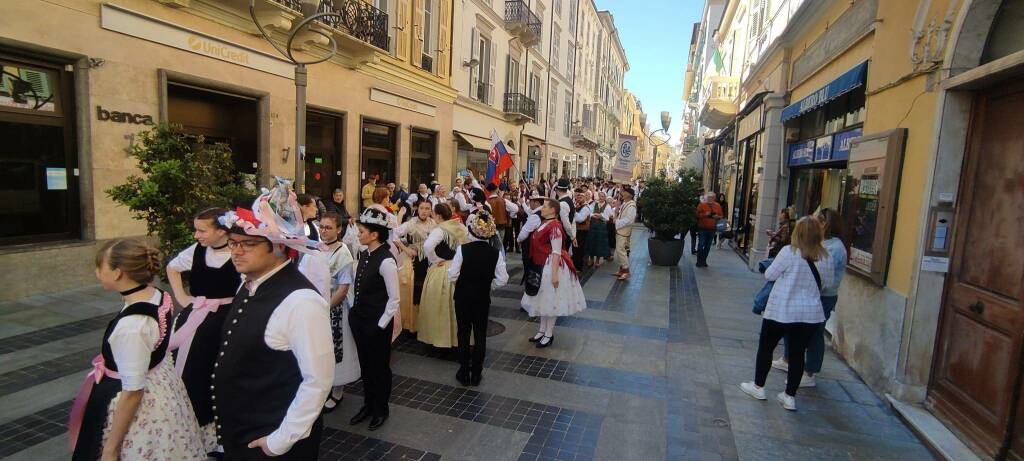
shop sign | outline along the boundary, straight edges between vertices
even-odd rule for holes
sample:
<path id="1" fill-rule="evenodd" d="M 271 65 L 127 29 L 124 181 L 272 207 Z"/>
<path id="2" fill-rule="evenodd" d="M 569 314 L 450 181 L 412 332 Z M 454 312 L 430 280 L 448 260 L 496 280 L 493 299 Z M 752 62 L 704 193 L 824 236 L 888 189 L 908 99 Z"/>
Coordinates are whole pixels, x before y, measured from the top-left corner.
<path id="1" fill-rule="evenodd" d="M 847 160 L 849 157 L 851 142 L 854 139 L 860 137 L 863 133 L 863 128 L 856 128 L 851 130 L 846 131 L 835 134 L 833 140 L 833 147 L 832 158 L 835 160 Z"/>
<path id="2" fill-rule="evenodd" d="M 866 81 L 868 63 L 864 62 L 849 70 L 825 86 L 819 89 L 797 102 L 783 109 L 781 118 L 783 122 L 801 115 L 824 105 L 830 101 L 863 85 Z"/>
<path id="3" fill-rule="evenodd" d="M 100 121 L 108 121 L 118 123 L 124 123 L 150 126 L 155 125 L 151 115 L 139 114 L 135 114 L 127 112 L 111 111 L 105 109 L 101 106 L 97 105 L 97 119 Z"/>
<path id="4" fill-rule="evenodd" d="M 253 49 L 241 46 L 194 30 L 118 6 L 104 3 L 101 7 L 101 26 L 106 29 L 197 54 L 290 79 L 294 77 L 294 69 L 293 65 L 272 55 Z"/>
<path id="5" fill-rule="evenodd" d="M 435 106 L 421 102 L 376 88 L 371 88 L 370 93 L 370 100 L 412 111 L 433 117 L 437 116 L 437 108 Z"/>
<path id="6" fill-rule="evenodd" d="M 830 160 L 832 156 L 832 152 L 833 140 L 831 135 L 827 135 L 819 138 L 816 140 L 816 144 L 814 150 L 814 162 L 825 162 Z"/>
<path id="7" fill-rule="evenodd" d="M 763 127 L 763 105 L 759 105 L 746 116 L 739 121 L 737 131 L 739 140 L 745 139 L 760 131 Z"/>
<path id="8" fill-rule="evenodd" d="M 790 144 L 789 149 L 789 157 L 788 166 L 790 167 L 810 164 L 813 163 L 815 148 L 815 140 L 814 139 L 802 142 Z"/>

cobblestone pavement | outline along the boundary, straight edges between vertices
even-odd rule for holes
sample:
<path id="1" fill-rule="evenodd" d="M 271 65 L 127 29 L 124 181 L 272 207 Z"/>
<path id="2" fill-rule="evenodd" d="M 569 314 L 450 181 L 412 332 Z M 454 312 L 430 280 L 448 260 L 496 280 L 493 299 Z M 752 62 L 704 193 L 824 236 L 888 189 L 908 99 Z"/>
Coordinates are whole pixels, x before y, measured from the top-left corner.
<path id="1" fill-rule="evenodd" d="M 514 284 L 495 292 L 491 317 L 505 329 L 489 339 L 483 383 L 478 388 L 462 388 L 453 380 L 457 366 L 451 351 L 430 348 L 405 335 L 397 341 L 392 365 L 396 376 L 389 423 L 375 433 L 346 423 L 361 403 L 361 384 L 352 385 L 339 409 L 327 416 L 320 459 L 600 460 L 713 460 L 932 459 L 929 453 L 875 394 L 835 355 L 828 352 L 817 388 L 800 390 L 797 412 L 786 412 L 775 401 L 751 401 L 736 386 L 752 377 L 759 318 L 750 313 L 750 299 L 761 283 L 730 250 L 714 250 L 708 269 L 694 269 L 689 254 L 674 268 L 649 266 L 645 234 L 638 226 L 633 238 L 633 279 L 627 283 L 615 281 L 613 264 L 581 274 L 590 308 L 576 317 L 559 319 L 554 346 L 539 350 L 526 341 L 537 327 L 519 308 L 522 287 Z M 67 459 L 65 425 L 71 400 L 86 371 L 106 323 L 118 305 L 116 296 L 89 288 L 0 303 L 0 458 L 37 461 Z M 779 392 L 785 376 L 773 370 L 767 389 Z M 518 282 L 521 267 L 512 261 L 513 282 Z"/>

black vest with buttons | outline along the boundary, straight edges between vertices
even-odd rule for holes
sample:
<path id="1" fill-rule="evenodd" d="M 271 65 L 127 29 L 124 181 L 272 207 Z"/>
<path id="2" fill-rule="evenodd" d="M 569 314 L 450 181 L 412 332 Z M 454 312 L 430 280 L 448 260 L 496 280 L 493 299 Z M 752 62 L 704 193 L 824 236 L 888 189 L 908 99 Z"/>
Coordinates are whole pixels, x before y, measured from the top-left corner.
<path id="1" fill-rule="evenodd" d="M 490 304 L 490 290 L 499 256 L 499 251 L 486 241 L 475 241 L 461 245 L 462 263 L 459 275 L 455 285 L 454 298 L 455 302 L 485 303 Z"/>
<path id="2" fill-rule="evenodd" d="M 361 252 L 354 287 L 354 301 L 350 315 L 358 319 L 370 321 L 376 323 L 383 314 L 389 298 L 384 279 L 380 274 L 380 265 L 387 259 L 394 259 L 387 244 L 380 246 L 372 252 L 368 251 Z"/>
<path id="3" fill-rule="evenodd" d="M 292 262 L 288 264 L 261 284 L 252 296 L 244 285 L 236 295 L 224 323 L 221 346 L 214 369 L 212 390 L 213 408 L 219 442 L 226 446 L 243 445 L 273 432 L 282 422 L 302 380 L 296 357 L 291 351 L 276 351 L 267 345 L 264 338 L 266 329 L 271 316 L 287 296 L 301 289 L 317 290 L 301 273 Z"/>

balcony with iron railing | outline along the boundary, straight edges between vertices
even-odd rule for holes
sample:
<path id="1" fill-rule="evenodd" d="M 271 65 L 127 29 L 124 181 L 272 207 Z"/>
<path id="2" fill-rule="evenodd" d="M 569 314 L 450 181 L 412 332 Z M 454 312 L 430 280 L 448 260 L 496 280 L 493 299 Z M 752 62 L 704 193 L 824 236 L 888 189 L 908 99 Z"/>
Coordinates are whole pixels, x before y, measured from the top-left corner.
<path id="1" fill-rule="evenodd" d="M 537 114 L 537 105 L 535 101 L 524 94 L 516 92 L 505 93 L 504 98 L 503 111 L 508 117 L 521 123 L 530 120 L 536 120 Z"/>
<path id="2" fill-rule="evenodd" d="M 336 14 L 318 20 L 312 25 L 317 31 L 302 31 L 296 37 L 292 47 L 299 50 L 308 50 L 316 47 L 329 48 L 329 40 L 319 33 L 326 33 L 335 39 L 339 53 L 338 58 L 343 64 L 355 67 L 374 60 L 377 52 L 389 52 L 389 19 L 387 13 L 366 2 L 354 0 L 319 0 L 317 13 L 331 12 Z M 259 24 L 283 44 L 294 25 L 303 19 L 303 2 L 299 0 L 254 0 L 253 5 L 254 15 Z M 162 3 L 173 1 L 180 8 L 191 10 L 197 15 L 217 20 L 223 18 L 226 13 L 234 14 L 251 24 L 250 0 L 156 0 Z"/>
<path id="3" fill-rule="evenodd" d="M 705 85 L 701 90 L 700 102 L 702 101 L 699 118 L 703 126 L 715 129 L 722 128 L 728 124 L 736 114 L 738 110 L 737 100 L 739 93 L 739 77 L 721 76 L 716 75 L 707 78 Z"/>
<path id="4" fill-rule="evenodd" d="M 505 27 L 514 35 L 518 37 L 523 45 L 529 47 L 540 42 L 542 37 L 542 23 L 539 17 L 531 11 L 527 3 L 522 0 L 507 0 L 505 3 Z"/>
<path id="5" fill-rule="evenodd" d="M 570 138 L 570 142 L 576 147 L 582 148 L 590 150 L 597 149 L 600 145 L 597 134 L 593 127 L 576 124 L 572 127 Z"/>

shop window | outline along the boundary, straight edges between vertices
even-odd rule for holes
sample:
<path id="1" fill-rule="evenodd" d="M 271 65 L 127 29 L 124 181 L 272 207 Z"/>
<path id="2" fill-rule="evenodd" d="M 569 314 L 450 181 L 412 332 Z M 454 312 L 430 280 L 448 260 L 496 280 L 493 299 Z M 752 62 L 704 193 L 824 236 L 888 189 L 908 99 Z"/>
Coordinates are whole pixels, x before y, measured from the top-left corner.
<path id="1" fill-rule="evenodd" d="M 792 175 L 789 204 L 793 206 L 797 216 L 805 216 L 812 215 L 823 208 L 842 209 L 844 185 L 847 177 L 847 170 L 840 168 L 827 168 L 808 167 L 793 170 Z"/>
<path id="2" fill-rule="evenodd" d="M 437 137 L 434 133 L 415 131 L 411 131 L 411 164 L 410 187 L 415 184 L 429 184 L 436 180 L 436 167 Z"/>
<path id="3" fill-rule="evenodd" d="M 73 123 L 72 74 L 56 67 L 0 58 L 0 139 L 4 139 L 0 146 L 0 245 L 19 244 L 76 238 L 80 236 L 80 209 L 77 174 L 78 168 Z"/>
<path id="4" fill-rule="evenodd" d="M 486 172 L 488 159 L 487 158 L 487 153 L 481 151 L 460 149 L 458 152 L 456 164 L 456 169 L 461 172 L 470 168 L 476 175 L 479 175 Z"/>
<path id="5" fill-rule="evenodd" d="M 361 152 L 362 178 L 378 177 L 377 184 L 383 184 L 395 181 L 395 167 L 397 151 L 397 129 L 393 126 L 374 122 L 364 121 L 362 125 Z"/>
<path id="6" fill-rule="evenodd" d="M 167 109 L 168 121 L 180 125 L 184 133 L 201 138 L 206 144 L 223 143 L 230 147 L 236 169 L 254 180 L 259 168 L 258 159 L 258 102 L 255 98 L 232 94 L 169 82 L 167 86 L 168 105 Z"/>

